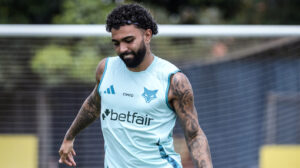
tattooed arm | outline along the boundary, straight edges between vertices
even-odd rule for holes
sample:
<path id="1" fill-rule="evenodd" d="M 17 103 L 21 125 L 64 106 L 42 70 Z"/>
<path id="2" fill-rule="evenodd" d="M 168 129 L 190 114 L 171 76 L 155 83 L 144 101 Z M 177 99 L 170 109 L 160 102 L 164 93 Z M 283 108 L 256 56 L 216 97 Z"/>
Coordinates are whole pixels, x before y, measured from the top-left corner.
<path id="1" fill-rule="evenodd" d="M 76 154 L 73 148 L 73 144 L 76 135 L 99 117 L 100 113 L 100 97 L 97 91 L 98 86 L 105 67 L 105 59 L 99 63 L 99 64 L 97 68 L 96 75 L 96 79 L 97 83 L 91 94 L 90 94 L 84 102 L 72 124 L 68 130 L 64 138 L 63 142 L 59 151 L 60 157 L 59 163 L 64 163 L 68 165 L 69 166 L 76 166 L 73 156 L 76 155 Z"/>
<path id="2" fill-rule="evenodd" d="M 206 136 L 200 126 L 198 120 L 197 112 L 194 105 L 194 98 L 192 88 L 190 82 L 184 74 L 179 72 L 179 73 L 174 74 L 171 80 L 170 89 L 168 94 L 169 96 L 169 102 L 177 114 L 179 118 L 180 122 L 183 127 L 188 148 L 192 158 L 197 168 L 213 168 L 212 163 L 210 151 L 208 143 Z"/>

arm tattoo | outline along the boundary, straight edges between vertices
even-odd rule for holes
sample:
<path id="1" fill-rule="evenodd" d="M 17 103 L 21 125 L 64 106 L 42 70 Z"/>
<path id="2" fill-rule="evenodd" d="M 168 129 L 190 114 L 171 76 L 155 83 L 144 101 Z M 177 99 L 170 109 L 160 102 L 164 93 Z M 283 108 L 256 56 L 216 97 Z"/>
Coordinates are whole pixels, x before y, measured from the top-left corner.
<path id="1" fill-rule="evenodd" d="M 97 92 L 96 90 L 97 86 L 96 86 L 93 91 L 84 102 L 76 117 L 67 133 L 65 137 L 66 140 L 73 140 L 78 133 L 90 124 L 97 118 L 99 117 L 100 113 L 100 97 Z"/>
<path id="2" fill-rule="evenodd" d="M 183 127 L 186 139 L 187 144 L 192 158 L 197 168 L 212 168 L 211 156 L 207 139 L 204 133 L 200 127 L 198 121 L 197 112 L 194 106 L 194 100 L 192 88 L 187 78 L 181 73 L 176 73 L 173 77 L 170 89 L 172 96 L 174 96 L 174 101 L 173 99 L 172 104 L 178 116 Z"/>

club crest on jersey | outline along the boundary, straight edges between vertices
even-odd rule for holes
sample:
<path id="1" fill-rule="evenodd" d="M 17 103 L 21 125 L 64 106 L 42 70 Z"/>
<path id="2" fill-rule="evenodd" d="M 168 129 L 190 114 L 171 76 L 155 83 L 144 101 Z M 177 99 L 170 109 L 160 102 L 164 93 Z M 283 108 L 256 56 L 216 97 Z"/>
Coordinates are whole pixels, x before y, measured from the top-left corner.
<path id="1" fill-rule="evenodd" d="M 146 103 L 150 103 L 153 99 L 157 98 L 156 93 L 159 91 L 157 90 L 148 90 L 145 86 L 144 89 L 144 93 L 142 95 L 145 99 Z"/>

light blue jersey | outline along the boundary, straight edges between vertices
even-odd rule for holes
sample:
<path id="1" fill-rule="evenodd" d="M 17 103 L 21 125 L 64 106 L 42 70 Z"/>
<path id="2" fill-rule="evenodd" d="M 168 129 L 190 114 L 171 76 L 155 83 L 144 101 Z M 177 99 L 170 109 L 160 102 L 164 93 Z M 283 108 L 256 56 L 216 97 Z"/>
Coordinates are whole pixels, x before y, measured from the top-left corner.
<path id="1" fill-rule="evenodd" d="M 179 71 L 174 65 L 162 59 L 155 56 L 153 61 L 149 67 L 144 71 L 138 72 L 134 72 L 130 71 L 119 57 L 111 57 L 107 58 L 104 71 L 98 89 L 101 99 L 101 125 L 105 143 L 105 168 L 182 168 L 180 156 L 174 150 L 172 134 L 176 119 L 176 114 L 170 107 L 168 103 L 168 93 L 171 75 Z"/>

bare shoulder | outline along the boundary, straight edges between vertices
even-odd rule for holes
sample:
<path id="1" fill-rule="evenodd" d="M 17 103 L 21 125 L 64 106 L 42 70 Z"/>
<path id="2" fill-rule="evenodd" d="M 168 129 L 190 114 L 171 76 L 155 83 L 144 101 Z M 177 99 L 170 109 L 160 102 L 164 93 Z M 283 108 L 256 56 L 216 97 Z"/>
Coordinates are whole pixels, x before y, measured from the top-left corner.
<path id="1" fill-rule="evenodd" d="M 105 65 L 107 58 L 105 58 L 101 60 L 98 64 L 96 71 L 96 79 L 98 83 L 99 83 L 103 74 L 105 67 Z"/>
<path id="2" fill-rule="evenodd" d="M 182 93 L 188 90 L 191 91 L 192 91 L 192 87 L 189 80 L 185 74 L 181 72 L 178 72 L 174 74 L 171 78 L 170 87 L 170 91 L 174 94 L 170 96 L 177 96 L 175 95 L 179 96 L 175 93 Z"/>
<path id="3" fill-rule="evenodd" d="M 171 84 L 179 84 L 177 83 L 186 84 L 190 84 L 190 83 L 187 77 L 184 73 L 180 72 L 178 72 L 174 74 L 171 80 Z"/>
<path id="4" fill-rule="evenodd" d="M 192 106 L 193 102 L 193 92 L 192 87 L 187 77 L 184 73 L 180 72 L 178 72 L 172 76 L 170 84 L 170 88 L 168 96 L 169 97 L 169 101 L 172 106 L 176 109 L 176 107 L 174 107 L 178 103 L 191 103 Z"/>

